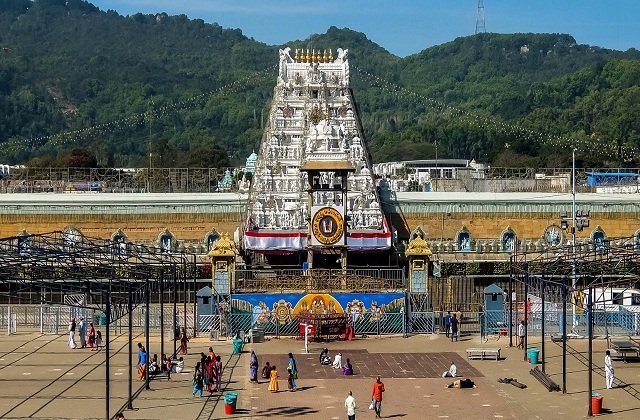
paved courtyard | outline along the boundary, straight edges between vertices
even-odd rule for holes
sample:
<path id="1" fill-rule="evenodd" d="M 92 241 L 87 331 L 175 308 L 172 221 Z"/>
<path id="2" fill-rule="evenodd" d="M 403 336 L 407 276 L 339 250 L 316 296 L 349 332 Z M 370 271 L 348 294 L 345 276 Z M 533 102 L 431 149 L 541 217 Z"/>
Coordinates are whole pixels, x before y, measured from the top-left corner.
<path id="1" fill-rule="evenodd" d="M 383 414 L 385 418 L 420 419 L 424 418 L 507 419 L 585 418 L 587 411 L 587 373 L 582 357 L 568 356 L 568 394 L 550 393 L 529 374 L 530 365 L 523 361 L 522 351 L 509 347 L 507 338 L 482 344 L 475 336 L 453 344 L 443 337 L 424 335 L 407 338 L 387 337 L 311 345 L 311 354 L 304 354 L 302 342 L 293 338 L 273 339 L 263 343 L 246 346 L 243 355 L 231 356 L 231 342 L 194 339 L 186 360 L 187 372 L 172 376 L 172 381 L 153 379 L 150 390 L 141 390 L 133 403 L 134 409 L 125 411 L 127 419 L 239 419 L 299 417 L 307 419 L 346 419 L 343 403 L 348 391 L 352 391 L 358 403 L 358 418 L 373 418 L 373 413 L 367 410 L 374 376 L 381 375 L 387 390 L 384 395 Z M 65 336 L 42 336 L 30 331 L 0 338 L 0 418 L 27 419 L 105 418 L 105 353 L 68 349 Z M 234 416 L 225 415 L 221 395 L 206 396 L 202 399 L 191 396 L 191 374 L 200 351 L 206 351 L 211 344 L 225 363 L 225 392 L 238 392 L 238 410 Z M 594 371 L 594 389 L 603 395 L 606 417 L 614 419 L 636 419 L 640 414 L 640 402 L 635 394 L 640 382 L 640 363 L 615 362 L 616 374 L 624 383 L 624 387 L 606 391 L 599 368 Z M 300 369 L 299 391 L 294 393 L 284 391 L 274 394 L 267 391 L 267 383 L 253 384 L 248 382 L 248 350 L 253 348 L 259 356 L 261 365 L 269 361 L 279 366 L 281 372 L 286 366 L 286 353 L 294 353 Z M 126 336 L 113 337 L 110 365 L 111 415 L 126 404 L 128 365 Z M 352 360 L 356 373 L 353 377 L 344 377 L 329 366 L 319 366 L 318 353 L 325 345 L 332 355 L 339 351 Z M 447 381 L 439 376 L 455 360 L 461 375 L 472 378 L 478 386 L 473 389 L 445 389 Z M 502 347 L 503 360 L 465 361 L 465 348 L 478 346 Z M 547 371 L 560 384 L 560 346 L 547 341 Z M 597 341 L 594 346 L 594 363 L 601 369 L 605 342 Z M 523 390 L 496 381 L 500 377 L 515 377 L 529 387 Z M 584 340 L 571 340 L 571 351 L 584 352 L 587 344 Z M 152 336 L 150 354 L 160 353 L 160 342 Z M 173 350 L 173 343 L 164 343 L 166 352 Z M 134 393 L 143 383 L 134 380 Z M 281 389 L 286 389 L 286 382 L 281 380 Z"/>

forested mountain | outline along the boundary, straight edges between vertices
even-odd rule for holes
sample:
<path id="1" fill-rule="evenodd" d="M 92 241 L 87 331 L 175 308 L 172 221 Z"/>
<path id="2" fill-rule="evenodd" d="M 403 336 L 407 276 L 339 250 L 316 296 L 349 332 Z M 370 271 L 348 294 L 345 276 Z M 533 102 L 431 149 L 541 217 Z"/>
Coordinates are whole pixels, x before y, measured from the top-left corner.
<path id="1" fill-rule="evenodd" d="M 77 147 L 95 153 L 99 165 L 136 166 L 151 164 L 155 166 L 216 166 L 240 163 L 259 143 L 277 73 L 277 46 L 269 46 L 244 36 L 240 30 L 166 14 L 122 16 L 113 11 L 102 11 L 83 0 L 0 0 L 0 149 L 0 163 L 21 163 L 38 157 L 32 164 L 47 165 Z M 640 53 L 635 50 L 621 52 L 577 44 L 571 36 L 554 34 L 484 34 L 461 38 L 402 59 L 393 55 L 357 32 L 331 27 L 326 33 L 287 43 L 287 47 L 311 49 L 348 48 L 354 92 L 374 161 L 433 158 L 437 144 L 439 157 L 473 158 L 499 165 L 565 166 L 570 155 L 570 144 L 578 145 L 583 165 L 637 165 L 640 146 Z"/>

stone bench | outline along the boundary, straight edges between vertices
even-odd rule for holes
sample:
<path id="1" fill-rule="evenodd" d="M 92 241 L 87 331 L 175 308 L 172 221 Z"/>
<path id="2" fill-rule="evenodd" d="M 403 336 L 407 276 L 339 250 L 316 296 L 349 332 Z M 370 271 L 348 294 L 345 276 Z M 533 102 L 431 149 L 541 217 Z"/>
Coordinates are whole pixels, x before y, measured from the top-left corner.
<path id="1" fill-rule="evenodd" d="M 490 358 L 496 360 L 500 360 L 500 354 L 501 348 L 470 348 L 466 350 L 467 359 L 478 359 L 482 360 Z"/>

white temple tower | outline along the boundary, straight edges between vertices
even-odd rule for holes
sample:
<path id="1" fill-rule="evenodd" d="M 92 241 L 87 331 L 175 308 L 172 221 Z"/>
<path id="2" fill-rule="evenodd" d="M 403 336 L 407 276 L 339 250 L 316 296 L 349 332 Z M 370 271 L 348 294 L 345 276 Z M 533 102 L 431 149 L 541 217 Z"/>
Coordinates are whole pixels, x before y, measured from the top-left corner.
<path id="1" fill-rule="evenodd" d="M 334 208 L 339 210 L 345 223 L 344 247 L 350 252 L 383 252 L 391 249 L 391 233 L 383 215 L 361 129 L 355 110 L 350 88 L 348 50 L 338 49 L 335 60 L 332 52 L 298 51 L 291 58 L 290 47 L 280 51 L 279 73 L 272 106 L 259 150 L 248 203 L 248 213 L 243 240 L 244 250 L 261 254 L 306 254 L 312 243 L 316 244 L 309 224 L 318 208 Z M 339 162 L 354 169 L 347 176 L 346 193 L 331 193 L 332 186 L 340 182 L 332 171 L 315 173 L 318 179 L 309 180 L 306 172 L 302 170 L 310 161 L 314 167 Z M 313 185 L 321 186 L 320 191 L 312 191 Z"/>

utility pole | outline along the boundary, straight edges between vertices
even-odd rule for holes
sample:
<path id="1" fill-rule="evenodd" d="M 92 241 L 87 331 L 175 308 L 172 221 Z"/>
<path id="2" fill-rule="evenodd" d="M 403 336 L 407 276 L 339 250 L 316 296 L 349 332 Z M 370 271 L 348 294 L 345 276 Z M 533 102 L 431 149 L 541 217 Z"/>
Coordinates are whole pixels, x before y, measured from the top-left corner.
<path id="1" fill-rule="evenodd" d="M 578 325 L 576 314 L 577 300 L 577 285 L 576 262 L 576 231 L 582 231 L 584 227 L 589 227 L 589 221 L 590 211 L 577 210 L 576 201 L 576 175 L 575 154 L 577 150 L 575 147 L 572 151 L 572 214 L 570 219 L 566 212 L 561 213 L 561 229 L 566 231 L 569 227 L 569 218 L 571 221 L 572 249 L 572 262 L 571 281 L 572 287 L 571 294 L 573 302 L 572 309 L 572 322 L 574 333 Z"/>

